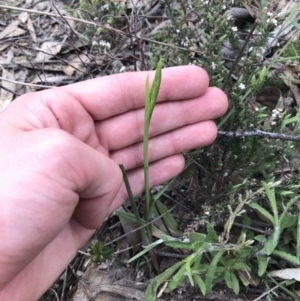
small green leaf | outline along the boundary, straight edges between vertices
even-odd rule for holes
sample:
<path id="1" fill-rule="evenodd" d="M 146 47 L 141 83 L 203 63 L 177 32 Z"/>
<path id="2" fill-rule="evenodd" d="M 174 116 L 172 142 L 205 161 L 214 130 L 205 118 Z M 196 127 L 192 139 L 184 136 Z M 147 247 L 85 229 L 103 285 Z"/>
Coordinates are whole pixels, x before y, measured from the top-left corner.
<path id="1" fill-rule="evenodd" d="M 177 269 L 182 265 L 182 261 L 179 262 L 166 270 L 151 280 L 151 281 L 146 290 L 145 295 L 145 301 L 155 301 L 156 299 L 156 292 L 158 288 L 163 282 L 167 281 L 169 277 L 171 277 L 172 273 L 173 275 Z"/>
<path id="2" fill-rule="evenodd" d="M 212 286 L 215 273 L 217 265 L 224 252 L 225 251 L 219 251 L 214 257 L 211 263 L 206 275 L 205 282 L 207 293 L 211 293 L 212 289 Z"/>
<path id="3" fill-rule="evenodd" d="M 239 282 L 234 272 L 232 272 L 230 273 L 232 284 L 232 290 L 233 290 L 235 294 L 239 294 L 240 289 Z"/>
<path id="4" fill-rule="evenodd" d="M 232 281 L 229 270 L 226 270 L 225 274 L 224 275 L 224 279 L 226 284 L 229 289 L 232 289 Z"/>
<path id="5" fill-rule="evenodd" d="M 206 223 L 207 227 L 207 236 L 205 241 L 211 243 L 219 243 L 219 238 L 214 229 L 212 225 L 208 222 Z"/>
<path id="6" fill-rule="evenodd" d="M 205 242 L 206 238 L 206 235 L 201 233 L 193 232 L 191 232 L 188 237 L 189 237 L 190 242 L 193 243 L 201 242 Z"/>
<path id="7" fill-rule="evenodd" d="M 196 281 L 200 289 L 201 292 L 205 297 L 206 293 L 206 286 L 205 284 L 199 275 L 195 274 L 194 273 L 194 278 Z"/>

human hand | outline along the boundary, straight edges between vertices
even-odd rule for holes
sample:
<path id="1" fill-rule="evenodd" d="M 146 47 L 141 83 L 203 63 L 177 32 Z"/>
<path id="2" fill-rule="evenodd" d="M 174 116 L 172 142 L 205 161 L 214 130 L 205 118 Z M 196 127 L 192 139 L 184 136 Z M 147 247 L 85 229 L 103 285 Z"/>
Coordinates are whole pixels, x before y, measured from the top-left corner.
<path id="1" fill-rule="evenodd" d="M 154 72 L 140 72 L 115 75 L 82 82 L 67 86 L 24 95 L 16 100 L 0 113 L 0 230 L 0 300 L 36 300 L 55 280 L 75 255 L 77 251 L 91 236 L 96 228 L 100 227 L 104 219 L 127 199 L 127 193 L 123 183 L 118 163 L 122 163 L 126 169 L 133 193 L 137 195 L 143 191 L 143 165 L 142 151 L 144 91 L 146 78 L 150 73 L 153 80 Z M 150 129 L 149 153 L 151 186 L 164 182 L 178 174 L 184 168 L 184 158 L 180 153 L 186 150 L 207 145 L 213 142 L 217 134 L 216 126 L 211 120 L 223 114 L 227 108 L 227 100 L 225 94 L 217 88 L 208 88 L 208 76 L 202 69 L 194 66 L 170 68 L 163 70 L 161 86 L 157 103 L 152 117 Z"/>

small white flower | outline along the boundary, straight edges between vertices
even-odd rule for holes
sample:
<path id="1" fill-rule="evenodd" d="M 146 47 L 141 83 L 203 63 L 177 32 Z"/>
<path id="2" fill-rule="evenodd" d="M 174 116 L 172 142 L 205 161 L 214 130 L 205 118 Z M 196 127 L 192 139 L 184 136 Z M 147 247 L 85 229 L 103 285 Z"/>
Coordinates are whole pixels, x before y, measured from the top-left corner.
<path id="1" fill-rule="evenodd" d="M 234 155 L 234 159 L 237 159 L 239 157 L 236 155 Z"/>
<path id="2" fill-rule="evenodd" d="M 271 124 L 272 125 L 276 125 L 276 121 L 272 121 Z"/>
<path id="3" fill-rule="evenodd" d="M 276 27 L 278 23 L 278 22 L 275 18 L 273 20 L 272 18 L 272 22 Z"/>
<path id="4" fill-rule="evenodd" d="M 239 31 L 237 30 L 239 29 L 235 26 L 236 27 L 232 27 L 232 31 L 235 32 Z"/>
<path id="5" fill-rule="evenodd" d="M 102 40 L 101 40 L 99 44 L 101 46 L 107 49 L 108 51 L 111 47 L 111 44 L 109 42 Z"/>
<path id="6" fill-rule="evenodd" d="M 239 87 L 241 90 L 245 90 L 246 86 L 242 83 L 241 84 L 240 82 Z"/>
<path id="7" fill-rule="evenodd" d="M 271 17 L 273 16 L 273 13 L 269 12 L 267 12 L 267 15 Z"/>
<path id="8" fill-rule="evenodd" d="M 211 68 L 214 70 L 216 68 L 216 64 L 213 62 L 212 61 Z"/>
<path id="9" fill-rule="evenodd" d="M 180 30 L 178 29 L 176 29 L 176 33 L 180 33 Z"/>
<path id="10" fill-rule="evenodd" d="M 123 65 L 120 70 L 120 72 L 124 72 L 126 69 L 125 65 L 124 67 Z"/>
<path id="11" fill-rule="evenodd" d="M 226 9 L 226 5 L 223 5 L 222 8 L 224 11 Z"/>
<path id="12" fill-rule="evenodd" d="M 257 107 L 255 107 L 255 111 L 259 111 L 259 108 Z"/>
<path id="13" fill-rule="evenodd" d="M 224 177 L 227 177 L 228 176 L 228 172 L 225 172 L 224 175 Z"/>

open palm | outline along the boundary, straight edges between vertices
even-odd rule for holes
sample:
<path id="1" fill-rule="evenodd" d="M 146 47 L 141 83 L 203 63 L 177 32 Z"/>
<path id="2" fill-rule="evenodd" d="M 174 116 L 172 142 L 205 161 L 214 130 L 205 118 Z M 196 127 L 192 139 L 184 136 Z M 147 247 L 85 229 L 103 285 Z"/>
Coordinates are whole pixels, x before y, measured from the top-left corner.
<path id="1" fill-rule="evenodd" d="M 143 154 L 142 147 L 144 92 L 146 78 L 149 73 L 154 77 L 154 72 L 139 72 L 109 76 L 54 89 L 24 95 L 15 101 L 0 113 L 0 196 L 0 300 L 35 300 L 47 289 L 72 259 L 78 250 L 101 224 L 106 217 L 126 200 L 127 196 L 118 164 L 121 163 L 125 166 L 134 195 L 143 192 Z M 149 153 L 150 167 L 150 180 L 152 186 L 163 182 L 178 174 L 184 168 L 184 160 L 180 152 L 193 148 L 207 145 L 213 142 L 217 133 L 216 126 L 211 120 L 223 114 L 227 108 L 227 100 L 225 94 L 217 88 L 208 88 L 208 76 L 201 68 L 191 66 L 163 69 L 162 82 L 157 104 L 153 114 L 150 129 Z"/>

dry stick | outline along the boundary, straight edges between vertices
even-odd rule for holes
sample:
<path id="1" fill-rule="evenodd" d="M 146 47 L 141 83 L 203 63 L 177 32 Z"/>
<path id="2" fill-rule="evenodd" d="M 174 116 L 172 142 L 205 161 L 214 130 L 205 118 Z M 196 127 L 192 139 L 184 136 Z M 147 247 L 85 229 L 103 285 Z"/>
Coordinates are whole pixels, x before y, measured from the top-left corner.
<path id="1" fill-rule="evenodd" d="M 42 85 L 27 83 L 17 81 L 3 78 L 4 77 L 0 77 L 1 82 L 2 81 L 5 81 L 21 85 L 29 86 L 30 87 L 43 88 L 48 89 L 56 87 L 54 86 L 50 86 Z M 11 93 L 13 93 L 12 91 Z"/>
<path id="2" fill-rule="evenodd" d="M 0 8 L 8 9 L 26 12 L 31 13 L 35 13 L 37 14 L 50 16 L 52 17 L 63 18 L 67 20 L 71 20 L 77 22 L 79 22 L 95 26 L 96 27 L 101 27 L 101 28 L 109 30 L 114 31 L 120 34 L 125 35 L 123 31 L 114 28 L 108 25 L 99 24 L 97 23 L 81 19 L 71 17 L 67 16 L 62 16 L 62 17 L 57 14 L 52 13 L 42 12 L 34 10 L 15 7 L 4 5 L 0 5 Z M 150 42 L 155 44 L 162 45 L 167 47 L 191 52 L 199 54 L 203 54 L 203 52 L 186 48 L 172 45 L 147 38 L 141 37 L 136 36 L 136 38 L 142 40 Z"/>
<path id="3" fill-rule="evenodd" d="M 279 287 L 283 285 L 286 281 L 285 279 L 284 281 L 283 281 L 271 289 L 264 293 L 254 300 L 252 301 L 258 301 L 262 299 L 263 297 L 267 295 L 271 292 L 275 290 Z"/>
<path id="4" fill-rule="evenodd" d="M 258 129 L 254 130 L 256 131 L 242 132 L 236 131 L 238 132 L 230 131 L 218 131 L 218 134 L 224 136 L 226 136 L 231 138 L 235 138 L 254 137 L 260 137 L 264 138 L 275 139 L 291 141 L 300 142 L 300 136 L 287 135 L 285 134 L 268 132 L 262 131 Z"/>
<path id="5" fill-rule="evenodd" d="M 243 55 L 244 51 L 245 50 L 248 43 L 250 39 L 253 34 L 254 31 L 258 24 L 258 22 L 259 21 L 255 20 L 254 24 L 253 24 L 251 29 L 239 53 L 232 66 L 222 87 L 222 90 L 226 90 L 225 89 L 231 76 L 232 75 L 235 68 Z"/>

